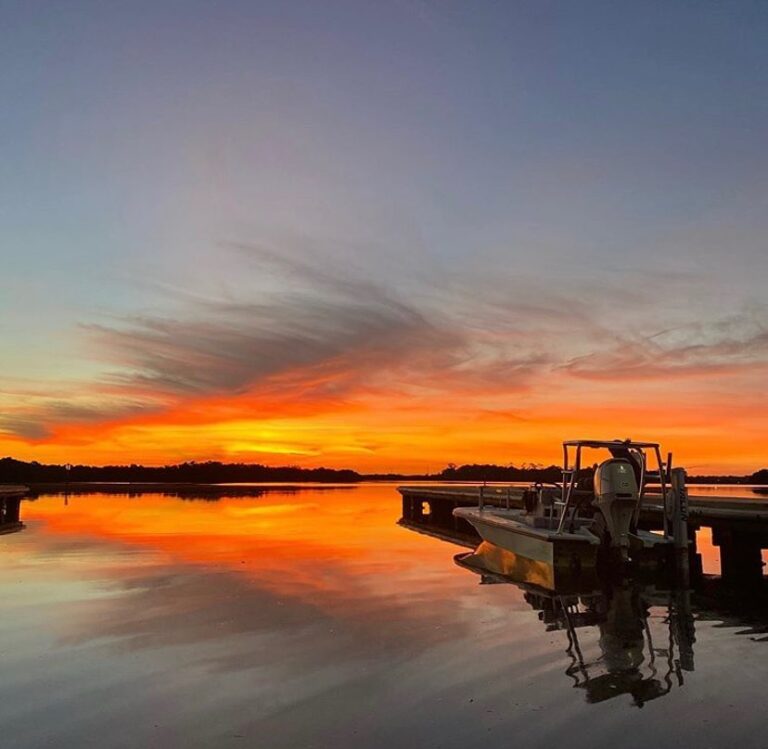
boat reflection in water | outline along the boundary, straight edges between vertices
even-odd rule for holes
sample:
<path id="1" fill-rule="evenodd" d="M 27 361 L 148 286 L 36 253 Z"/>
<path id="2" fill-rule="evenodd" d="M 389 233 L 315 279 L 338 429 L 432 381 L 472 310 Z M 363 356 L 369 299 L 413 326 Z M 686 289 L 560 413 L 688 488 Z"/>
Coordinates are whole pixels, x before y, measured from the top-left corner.
<path id="1" fill-rule="evenodd" d="M 457 555 L 454 559 L 458 565 L 479 575 L 481 584 L 513 584 L 524 591 L 524 599 L 538 614 L 547 632 L 562 630 L 566 632 L 568 644 L 565 653 L 569 661 L 564 673 L 573 681 L 574 687 L 584 690 L 587 702 L 598 703 L 623 695 L 630 695 L 634 704 L 641 707 L 647 702 L 665 695 L 684 684 L 684 673 L 693 671 L 694 624 L 689 591 L 659 588 L 652 584 L 629 580 L 602 582 L 595 576 L 581 576 L 559 580 L 555 589 L 553 574 L 544 567 L 484 541 L 476 551 Z"/>

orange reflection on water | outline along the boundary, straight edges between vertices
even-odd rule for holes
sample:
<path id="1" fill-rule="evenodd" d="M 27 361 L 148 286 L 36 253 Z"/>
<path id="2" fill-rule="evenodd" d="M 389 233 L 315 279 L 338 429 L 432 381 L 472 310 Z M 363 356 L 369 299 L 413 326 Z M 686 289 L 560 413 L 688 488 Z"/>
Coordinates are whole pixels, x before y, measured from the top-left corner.
<path id="1" fill-rule="evenodd" d="M 395 523 L 400 515 L 400 498 L 394 486 L 367 485 L 337 490 L 308 489 L 292 494 L 272 491 L 260 497 L 187 500 L 155 494 L 144 494 L 137 498 L 118 495 L 70 496 L 65 507 L 61 495 L 23 504 L 24 521 L 46 535 L 82 537 L 142 547 L 168 556 L 173 562 L 209 566 L 242 574 L 263 588 L 284 596 L 297 597 L 330 606 L 336 601 L 366 593 L 365 598 L 410 599 L 445 595 L 445 589 L 431 593 L 425 580 L 450 574 L 455 547 L 405 530 Z M 419 584 L 415 587 L 401 585 L 409 570 L 418 567 Z M 461 586 L 461 576 L 450 575 Z"/>

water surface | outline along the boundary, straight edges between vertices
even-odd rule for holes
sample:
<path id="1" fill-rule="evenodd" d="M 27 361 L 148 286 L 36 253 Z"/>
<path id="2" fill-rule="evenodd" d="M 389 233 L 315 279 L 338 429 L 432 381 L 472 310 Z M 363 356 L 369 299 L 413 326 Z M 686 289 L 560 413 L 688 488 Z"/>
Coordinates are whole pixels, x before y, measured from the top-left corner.
<path id="1" fill-rule="evenodd" d="M 576 629 L 565 627 L 561 605 L 511 584 L 493 584 L 453 562 L 460 548 L 398 526 L 401 503 L 393 486 L 377 484 L 338 489 L 270 490 L 261 496 L 190 500 L 158 494 L 49 496 L 22 503 L 23 532 L 0 537 L 0 591 L 4 605 L 0 626 L 0 717 L 5 747 L 114 747 L 403 747 L 554 746 L 557 741 L 570 747 L 619 746 L 764 746 L 765 683 L 768 678 L 768 645 L 762 618 L 717 604 L 681 606 L 680 598 L 654 587 L 586 598 L 571 612 Z M 716 552 L 704 543 L 705 558 L 716 563 Z M 602 612 L 600 624 L 589 623 L 595 612 Z"/>

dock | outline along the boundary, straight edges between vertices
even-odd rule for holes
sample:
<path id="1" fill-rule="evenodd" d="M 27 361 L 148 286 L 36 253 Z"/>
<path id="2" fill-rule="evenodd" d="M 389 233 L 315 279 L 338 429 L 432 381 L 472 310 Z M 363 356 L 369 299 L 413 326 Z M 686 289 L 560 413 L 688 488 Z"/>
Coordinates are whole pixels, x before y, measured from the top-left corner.
<path id="1" fill-rule="evenodd" d="M 691 570 L 700 570 L 701 566 L 695 546 L 695 531 L 704 528 L 711 528 L 713 544 L 720 548 L 722 577 L 724 581 L 751 586 L 763 579 L 762 549 L 768 548 L 768 498 L 722 498 L 695 494 L 695 485 L 689 485 L 687 521 L 691 543 Z M 453 517 L 453 509 L 459 507 L 492 506 L 518 509 L 523 507 L 523 494 L 528 487 L 516 485 L 422 485 L 404 486 L 397 488 L 402 497 L 402 511 L 401 524 L 464 546 L 479 542 L 479 535 L 464 519 Z M 647 530 L 662 530 L 664 512 L 660 495 L 651 493 L 646 496 L 640 516 L 640 526 Z"/>
<path id="2" fill-rule="evenodd" d="M 17 485 L 0 485 L 0 535 L 17 532 L 23 529 L 24 525 L 20 520 L 20 514 L 21 500 L 29 491 L 28 487 Z"/>

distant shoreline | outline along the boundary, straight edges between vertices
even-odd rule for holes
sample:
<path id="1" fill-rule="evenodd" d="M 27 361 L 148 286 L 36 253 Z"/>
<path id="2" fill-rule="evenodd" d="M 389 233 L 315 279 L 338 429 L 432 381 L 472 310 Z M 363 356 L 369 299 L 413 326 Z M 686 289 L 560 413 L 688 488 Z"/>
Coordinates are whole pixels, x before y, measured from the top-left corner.
<path id="1" fill-rule="evenodd" d="M 92 490 L 95 485 L 113 486 L 120 484 L 137 491 L 139 486 L 172 488 L 209 487 L 229 484 L 228 490 L 233 491 L 235 485 L 281 483 L 354 484 L 366 481 L 419 481 L 484 483 L 536 482 L 552 483 L 561 480 L 560 466 L 501 466 L 490 464 L 450 465 L 438 473 L 428 474 L 384 473 L 363 474 L 351 469 L 305 468 L 294 466 L 267 466 L 259 464 L 235 464 L 212 461 L 200 463 L 190 462 L 161 467 L 134 465 L 112 466 L 60 465 L 21 461 L 7 457 L 0 459 L 0 484 L 19 484 L 50 488 L 56 486 L 73 489 L 77 486 L 87 486 Z M 725 475 L 688 476 L 689 484 L 739 485 L 768 486 L 768 469 L 763 469 L 750 475 L 741 476 Z"/>

